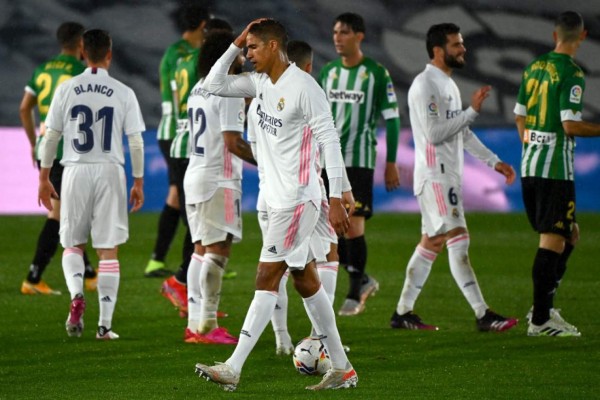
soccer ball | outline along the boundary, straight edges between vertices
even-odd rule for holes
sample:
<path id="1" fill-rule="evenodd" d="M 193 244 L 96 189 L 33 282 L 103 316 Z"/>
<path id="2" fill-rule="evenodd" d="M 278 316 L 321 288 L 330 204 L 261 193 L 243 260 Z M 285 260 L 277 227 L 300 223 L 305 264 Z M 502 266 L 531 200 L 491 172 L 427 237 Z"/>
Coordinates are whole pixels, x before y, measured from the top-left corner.
<path id="1" fill-rule="evenodd" d="M 307 337 L 300 341 L 295 348 L 293 356 L 293 362 L 294 366 L 299 373 L 305 375 L 324 375 L 331 367 L 331 361 L 323 343 L 317 338 Z"/>

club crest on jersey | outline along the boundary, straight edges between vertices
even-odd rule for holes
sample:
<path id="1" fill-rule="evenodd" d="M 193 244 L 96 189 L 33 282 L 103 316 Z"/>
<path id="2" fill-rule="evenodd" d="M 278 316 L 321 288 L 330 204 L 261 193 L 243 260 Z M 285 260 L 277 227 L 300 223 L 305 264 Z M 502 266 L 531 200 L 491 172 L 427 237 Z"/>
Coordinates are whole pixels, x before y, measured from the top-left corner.
<path id="1" fill-rule="evenodd" d="M 369 73 L 368 75 L 367 71 L 365 71 L 361 73 L 360 77 L 361 81 L 362 79 L 363 81 L 368 79 L 369 77 Z"/>
<path id="2" fill-rule="evenodd" d="M 277 105 L 277 109 L 278 111 L 282 111 L 284 109 L 285 105 L 285 100 L 282 96 L 279 101 Z"/>
<path id="3" fill-rule="evenodd" d="M 583 91 L 580 85 L 575 85 L 570 89 L 570 93 L 569 102 L 577 104 L 581 103 L 582 95 Z"/>

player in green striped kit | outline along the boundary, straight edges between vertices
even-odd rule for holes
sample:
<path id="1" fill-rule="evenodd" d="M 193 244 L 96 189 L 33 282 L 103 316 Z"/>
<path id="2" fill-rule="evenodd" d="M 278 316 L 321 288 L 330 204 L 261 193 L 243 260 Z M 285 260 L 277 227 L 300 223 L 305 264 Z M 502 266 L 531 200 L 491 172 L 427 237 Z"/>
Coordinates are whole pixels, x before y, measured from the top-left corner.
<path id="1" fill-rule="evenodd" d="M 355 315 L 363 311 L 366 299 L 377 291 L 379 286 L 377 281 L 365 273 L 367 254 L 367 247 L 365 239 L 365 222 L 372 214 L 373 180 L 376 161 L 376 145 L 377 123 L 381 114 L 386 122 L 386 145 L 387 151 L 385 171 L 385 184 L 388 191 L 397 189 L 400 185 L 398 168 L 395 163 L 400 125 L 397 101 L 393 84 L 386 68 L 372 59 L 363 55 L 360 47 L 365 35 L 365 25 L 362 17 L 352 13 L 344 13 L 336 18 L 333 29 L 333 41 L 340 58 L 329 63 L 320 71 L 319 81 L 329 100 L 341 142 L 342 151 L 348 175 L 356 201 L 356 209 L 350 220 L 350 228 L 344 238 L 340 238 L 339 245 L 340 263 L 345 264 L 350 276 L 350 287 L 344 303 L 339 311 L 339 315 Z"/>
<path id="2" fill-rule="evenodd" d="M 585 83 L 583 70 L 572 60 L 586 35 L 582 17 L 578 13 L 569 11 L 561 14 L 556 21 L 554 36 L 555 46 L 554 50 L 535 59 L 524 71 L 515 109 L 517 127 L 523 143 L 521 170 L 524 205 L 531 225 L 540 235 L 540 241 L 533 265 L 533 307 L 529 319 L 528 336 L 581 336 L 576 327 L 566 322 L 554 308 L 553 301 L 556 290 L 565 272 L 568 259 L 579 236 L 579 231 L 575 218 L 574 152 L 576 136 L 600 136 L 600 125 L 582 121 L 583 97 Z"/>
<path id="3" fill-rule="evenodd" d="M 56 36 L 61 47 L 61 53 L 38 66 L 27 84 L 20 108 L 20 118 L 32 148 L 31 156 L 35 165 L 39 166 L 37 162 L 40 148 L 45 132 L 45 121 L 55 89 L 59 84 L 84 71 L 86 66 L 81 61 L 83 25 L 75 22 L 65 22 L 59 26 Z M 22 282 L 21 293 L 26 294 L 60 294 L 60 292 L 52 289 L 42 280 L 42 274 L 56 252 L 59 240 L 60 199 L 52 199 L 53 210 L 48 212 L 46 221 L 39 236 L 35 254 L 26 279 Z M 61 139 L 56 157 L 51 170 L 51 181 L 60 195 L 63 166 L 59 163 L 62 157 L 62 148 L 63 144 Z M 96 272 L 91 265 L 86 253 L 84 253 L 86 289 L 93 291 L 96 287 Z M 36 137 L 34 109 L 37 105 L 40 122 L 40 135 Z"/>
<path id="4" fill-rule="evenodd" d="M 165 205 L 159 219 L 158 233 L 152 256 L 146 267 L 144 275 L 148 277 L 163 277 L 173 274 L 165 267 L 165 258 L 176 232 L 180 216 L 180 203 L 177 190 L 175 175 L 170 155 L 171 145 L 176 135 L 176 127 L 178 116 L 178 103 L 175 76 L 178 60 L 199 48 L 204 38 L 204 31 L 209 15 L 205 8 L 197 5 L 189 4 L 179 8 L 174 15 L 178 26 L 183 33 L 181 39 L 169 46 L 161 60 L 159 71 L 160 75 L 160 88 L 162 103 L 162 115 L 157 134 L 158 144 L 167 164 L 168 169 L 169 189 Z"/>

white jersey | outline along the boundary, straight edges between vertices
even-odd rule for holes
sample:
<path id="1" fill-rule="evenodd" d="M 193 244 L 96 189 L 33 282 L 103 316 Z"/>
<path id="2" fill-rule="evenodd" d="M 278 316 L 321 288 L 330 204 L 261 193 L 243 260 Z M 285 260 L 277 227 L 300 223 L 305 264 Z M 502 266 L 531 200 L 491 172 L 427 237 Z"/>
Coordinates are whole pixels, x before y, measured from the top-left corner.
<path id="1" fill-rule="evenodd" d="M 429 63 L 425 69 L 414 80 L 408 92 L 409 113 L 415 147 L 414 194 L 419 195 L 422 191 L 425 181 L 452 183 L 460 186 L 462 182 L 464 150 L 493 167 L 500 159 L 483 145 L 468 126 L 479 115 L 470 107 L 463 112 L 461 98 L 459 90 L 454 81 L 445 72 Z"/>
<path id="2" fill-rule="evenodd" d="M 225 145 L 222 132 L 227 131 L 243 132 L 245 115 L 244 110 L 245 104 L 243 98 L 225 98 L 213 95 L 201 88 L 202 80 L 193 87 L 188 99 L 188 108 L 190 123 L 190 139 L 191 145 L 190 160 L 184 177 L 184 189 L 187 204 L 195 204 L 209 200 L 218 188 L 226 188 L 241 191 L 242 167 L 242 160 L 230 152 Z"/>
<path id="3" fill-rule="evenodd" d="M 78 164 L 112 163 L 124 165 L 123 143 L 123 134 L 129 135 L 146 131 L 138 101 L 132 89 L 110 76 L 107 70 L 99 68 L 87 68 L 83 73 L 64 82 L 57 87 L 46 121 L 46 127 L 64 134 L 64 152 L 61 164 L 67 166 Z"/>
<path id="4" fill-rule="evenodd" d="M 316 143 L 323 147 L 328 164 L 328 175 L 333 178 L 341 178 L 343 165 L 338 137 L 324 92 L 310 75 L 291 64 L 273 85 L 267 74 L 255 73 L 236 75 L 226 75 L 230 65 L 240 51 L 233 43 L 214 66 L 205 81 L 203 87 L 210 92 L 229 97 L 254 97 L 256 106 L 252 116 L 256 139 L 256 150 L 260 157 L 264 174 L 262 189 L 267 206 L 278 209 L 289 208 L 310 201 L 320 205 L 321 192 L 315 167 Z"/>

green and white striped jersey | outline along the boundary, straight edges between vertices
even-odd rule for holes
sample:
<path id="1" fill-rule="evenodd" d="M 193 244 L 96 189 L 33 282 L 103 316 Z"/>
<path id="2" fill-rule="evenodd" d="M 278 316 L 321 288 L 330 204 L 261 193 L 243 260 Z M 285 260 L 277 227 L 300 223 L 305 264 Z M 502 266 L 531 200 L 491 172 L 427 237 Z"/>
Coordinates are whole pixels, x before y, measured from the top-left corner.
<path id="1" fill-rule="evenodd" d="M 160 85 L 160 89 L 162 104 L 162 114 L 157 133 L 157 140 L 169 140 L 173 139 L 176 133 L 177 106 L 173 97 L 175 76 L 174 75 L 178 60 L 194 49 L 189 42 L 183 39 L 181 39 L 167 48 L 161 60 L 159 69 Z"/>
<path id="2" fill-rule="evenodd" d="M 319 76 L 319 81 L 327 96 L 340 139 L 343 154 L 346 167 L 360 167 L 374 169 L 376 160 L 377 129 L 376 125 L 380 114 L 386 119 L 399 118 L 398 105 L 392 80 L 386 68 L 369 57 L 364 57 L 359 65 L 349 68 L 344 66 L 341 59 L 334 60 L 323 67 Z"/>
<path id="3" fill-rule="evenodd" d="M 189 53 L 178 60 L 175 72 L 175 76 L 177 95 L 179 102 L 177 109 L 177 128 L 176 135 L 171 145 L 170 156 L 173 158 L 188 158 L 191 150 L 189 140 L 189 123 L 187 107 L 187 101 L 191 90 L 198 81 L 197 67 L 198 61 L 199 49 L 192 49 Z"/>
<path id="4" fill-rule="evenodd" d="M 585 81 L 583 71 L 569 55 L 550 52 L 535 59 L 524 71 L 514 112 L 526 118 L 521 161 L 521 176 L 574 181 L 574 169 L 573 164 L 575 139 L 565 134 L 561 121 L 567 120 L 580 121 L 583 107 L 583 95 L 585 88 Z"/>
<path id="5" fill-rule="evenodd" d="M 45 131 L 45 127 L 44 123 L 55 91 L 58 85 L 74 76 L 81 74 L 85 69 L 85 65 L 78 59 L 70 55 L 60 54 L 45 62 L 39 65 L 35 70 L 25 89 L 28 92 L 36 97 L 40 121 L 40 134 L 37 138 L 36 145 L 36 156 L 39 160 L 40 154 L 40 147 Z M 56 159 L 58 160 L 62 159 L 63 149 L 63 140 L 62 137 L 58 147 Z"/>

